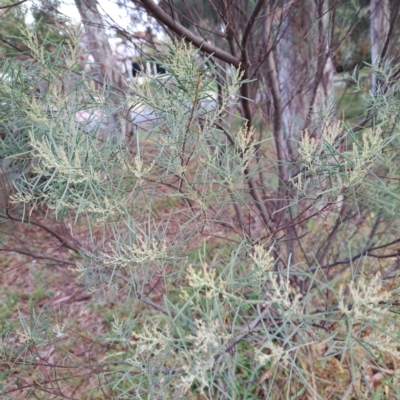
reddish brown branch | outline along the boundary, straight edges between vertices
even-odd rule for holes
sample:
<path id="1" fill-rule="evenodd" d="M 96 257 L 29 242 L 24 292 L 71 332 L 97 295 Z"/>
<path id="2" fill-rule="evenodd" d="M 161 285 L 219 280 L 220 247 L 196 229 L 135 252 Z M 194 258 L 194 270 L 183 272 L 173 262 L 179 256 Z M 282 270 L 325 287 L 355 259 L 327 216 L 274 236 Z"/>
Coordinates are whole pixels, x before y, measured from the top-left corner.
<path id="1" fill-rule="evenodd" d="M 177 34 L 182 37 L 188 42 L 190 42 L 197 47 L 209 54 L 213 54 L 216 58 L 238 67 L 240 63 L 240 60 L 221 49 L 207 42 L 201 37 L 191 32 L 175 20 L 163 10 L 152 0 L 140 0 L 144 8 L 160 22 Z"/>

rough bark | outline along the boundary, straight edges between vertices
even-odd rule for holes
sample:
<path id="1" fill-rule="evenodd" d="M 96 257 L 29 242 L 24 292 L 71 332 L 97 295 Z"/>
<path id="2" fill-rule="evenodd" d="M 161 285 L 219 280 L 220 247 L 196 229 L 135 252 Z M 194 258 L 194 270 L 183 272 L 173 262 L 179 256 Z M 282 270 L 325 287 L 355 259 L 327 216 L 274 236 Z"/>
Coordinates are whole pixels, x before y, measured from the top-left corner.
<path id="1" fill-rule="evenodd" d="M 283 103 L 282 115 L 285 138 L 287 142 L 289 154 L 292 159 L 296 157 L 296 152 L 293 146 L 293 139 L 298 140 L 302 130 L 309 125 L 313 113 L 320 111 L 326 99 L 333 96 L 333 74 L 334 70 L 330 55 L 331 39 L 329 4 L 326 0 L 306 0 L 289 8 L 282 15 L 280 24 L 276 33 L 278 38 L 277 53 L 280 89 Z M 286 0 L 287 5 L 291 4 Z"/>
<path id="2" fill-rule="evenodd" d="M 109 89 L 109 101 L 110 107 L 106 123 L 110 131 L 117 138 L 125 137 L 130 134 L 131 126 L 128 122 L 130 120 L 129 111 L 120 108 L 121 96 L 127 88 L 123 79 L 123 74 L 111 49 L 108 38 L 101 15 L 97 9 L 96 0 L 74 0 L 79 11 L 85 30 L 82 43 L 87 49 L 94 60 L 95 64 L 93 67 L 96 81 L 101 84 L 106 84 Z M 118 107 L 120 111 L 115 111 Z"/>
<path id="3" fill-rule="evenodd" d="M 372 64 L 379 63 L 379 59 L 383 56 L 383 51 L 390 27 L 390 4 L 389 0 L 371 0 L 370 11 L 370 23 L 371 45 L 371 60 Z M 376 75 L 374 72 L 371 76 L 371 88 L 372 92 L 376 92 L 377 80 Z"/>
<path id="4" fill-rule="evenodd" d="M 114 85 L 118 88 L 123 88 L 122 74 L 117 64 L 108 40 L 101 15 L 97 9 L 96 0 L 75 0 L 75 3 L 78 9 L 85 28 L 85 31 L 83 39 L 83 45 L 88 49 L 94 60 L 96 67 L 95 67 L 98 80 L 103 83 L 105 81 Z"/>

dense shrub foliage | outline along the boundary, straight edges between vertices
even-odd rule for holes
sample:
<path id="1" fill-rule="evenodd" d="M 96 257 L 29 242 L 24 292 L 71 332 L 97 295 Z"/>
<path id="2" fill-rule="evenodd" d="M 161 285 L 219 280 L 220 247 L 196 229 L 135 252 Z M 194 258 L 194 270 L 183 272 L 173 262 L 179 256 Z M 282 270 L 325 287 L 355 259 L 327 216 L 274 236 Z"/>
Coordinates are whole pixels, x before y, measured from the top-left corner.
<path id="1" fill-rule="evenodd" d="M 45 215 L 44 225 L 69 252 L 67 260 L 94 299 L 108 301 L 107 293 L 115 291 L 132 312 L 114 315 L 108 334 L 93 339 L 107 346 L 107 353 L 89 372 L 97 377 L 98 398 L 141 399 L 206 398 L 210 399 L 301 398 L 326 399 L 338 392 L 342 398 L 371 398 L 380 384 L 391 398 L 398 398 L 399 335 L 397 261 L 399 193 L 398 146 L 399 85 L 389 67 L 376 71 L 382 83 L 374 95 L 368 92 L 355 74 L 353 85 L 365 98 L 370 125 L 353 127 L 338 119 L 315 120 L 313 132 L 299 132 L 296 161 L 278 157 L 271 132 L 266 128 L 259 131 L 233 112 L 240 98 L 240 86 L 248 84 L 239 68 L 221 69 L 191 47 L 179 42 L 170 44 L 162 59 L 166 73 L 128 82 L 126 92 L 98 82 L 79 66 L 79 28 L 70 28 L 69 39 L 48 51 L 39 45 L 34 34 L 27 29 L 25 42 L 34 57 L 25 62 L 5 61 L 0 86 L 0 152 L 2 169 L 2 221 L 7 225 L 19 220 L 28 225 Z M 60 309 L 35 309 L 29 317 L 24 314 L 1 330 L 1 361 L 20 373 L 41 360 L 41 351 L 51 345 L 78 341 L 76 316 Z M 62 390 L 50 384 L 61 374 L 64 383 L 81 374 L 82 359 L 68 366 L 75 372 L 66 374 L 63 362 L 53 362 L 53 375 L 29 388 L 33 392 L 54 393 L 62 398 Z M 124 127 L 142 113 L 148 120 L 135 126 L 130 136 Z M 376 380 L 368 370 L 381 374 Z M 112 303 L 103 305 L 113 311 Z"/>

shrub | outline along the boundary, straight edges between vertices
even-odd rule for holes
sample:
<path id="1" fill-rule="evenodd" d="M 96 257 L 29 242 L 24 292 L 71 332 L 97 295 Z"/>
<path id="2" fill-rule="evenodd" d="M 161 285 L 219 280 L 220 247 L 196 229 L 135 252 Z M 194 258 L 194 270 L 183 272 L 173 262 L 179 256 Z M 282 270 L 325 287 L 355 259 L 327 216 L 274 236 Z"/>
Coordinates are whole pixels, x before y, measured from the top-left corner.
<path id="1" fill-rule="evenodd" d="M 50 53 L 41 48 L 29 30 L 25 41 L 34 58 L 26 62 L 4 62 L 3 71 L 10 79 L 1 79 L 0 88 L 4 207 L 2 219 L 9 224 L 18 220 L 39 225 L 71 251 L 68 260 L 94 298 L 108 301 L 107 292 L 115 289 L 132 312 L 120 316 L 109 302 L 103 308 L 114 314 L 108 335 L 90 339 L 103 344 L 108 352 L 98 363 L 87 365 L 82 358 L 67 366 L 76 372 L 65 374 L 65 365 L 45 361 L 41 354 L 50 345 L 84 340 L 72 327 L 79 316 L 49 309 L 33 311 L 30 317 L 19 312 L 19 326 L 11 323 L 1 334 L 1 359 L 19 374 L 41 361 L 55 373 L 27 386 L 31 391 L 66 396 L 56 382 L 60 373 L 64 384 L 93 375 L 98 377 L 98 396 L 123 399 L 234 398 L 327 398 L 335 394 L 369 398 L 382 382 L 391 395 L 398 395 L 396 371 L 399 352 L 398 283 L 387 261 L 399 256 L 389 250 L 397 242 L 397 172 L 390 163 L 398 153 L 397 119 L 392 119 L 394 130 L 388 133 L 388 121 L 376 114 L 373 126 L 358 133 L 344 122 L 329 121 L 316 138 L 304 131 L 298 149 L 299 159 L 290 162 L 276 158 L 269 132 L 258 132 L 234 114 L 231 125 L 226 117 L 239 98 L 239 86 L 246 84 L 239 69 L 222 70 L 189 46 L 178 42 L 169 45 L 163 64 L 168 76 L 149 76 L 141 85 L 129 81 L 126 94 L 106 84 L 100 85 L 78 67 L 79 30 L 71 28 L 69 41 L 56 45 Z M 135 127 L 133 137 L 122 137 L 119 128 L 143 109 L 151 112 L 148 122 Z M 398 83 L 378 92 L 369 104 L 394 104 L 398 97 Z M 392 221 L 392 231 L 376 232 L 382 221 Z M 276 171 L 284 164 L 286 182 L 279 181 Z M 30 256 L 51 260 L 53 256 L 32 251 Z M 214 95 L 217 77 L 222 86 L 217 101 Z M 11 390 L 4 385 L 4 396 L 11 396 Z M 44 214 L 48 222 L 37 219 Z"/>

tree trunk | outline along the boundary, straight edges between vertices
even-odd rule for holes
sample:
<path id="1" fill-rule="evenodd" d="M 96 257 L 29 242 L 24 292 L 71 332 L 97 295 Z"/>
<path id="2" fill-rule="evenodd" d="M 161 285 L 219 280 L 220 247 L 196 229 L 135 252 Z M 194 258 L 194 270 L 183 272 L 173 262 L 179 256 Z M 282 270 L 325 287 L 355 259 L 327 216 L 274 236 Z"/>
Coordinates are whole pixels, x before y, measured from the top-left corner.
<path id="1" fill-rule="evenodd" d="M 89 51 L 97 65 L 97 79 L 103 83 L 104 82 L 110 83 L 120 88 L 123 86 L 122 73 L 120 72 L 114 56 L 112 52 L 104 26 L 102 18 L 97 8 L 96 0 L 74 0 L 79 12 L 83 23 L 85 27 L 85 33 L 83 39 L 84 45 Z"/>
<path id="2" fill-rule="evenodd" d="M 296 151 L 294 143 L 299 140 L 301 131 L 309 125 L 313 115 L 322 111 L 325 101 L 333 96 L 333 74 L 334 70 L 329 51 L 331 42 L 329 5 L 327 0 L 305 0 L 292 8 L 288 8 L 288 12 L 282 15 L 281 26 L 279 23 L 277 35 L 278 39 L 277 52 L 279 80 L 283 103 L 283 116 L 284 133 L 289 149 L 289 155 L 291 159 L 296 158 Z M 286 0 L 287 5 L 292 3 Z"/>
<path id="3" fill-rule="evenodd" d="M 78 9 L 83 23 L 85 27 L 85 32 L 83 38 L 83 45 L 88 49 L 96 64 L 94 67 L 95 75 L 95 79 L 102 85 L 110 85 L 109 89 L 110 99 L 109 97 L 110 110 L 106 111 L 108 121 L 107 123 L 108 129 L 114 133 L 115 137 L 119 139 L 125 137 L 128 133 L 128 127 L 127 122 L 130 118 L 126 116 L 126 110 L 114 111 L 118 107 L 122 98 L 121 95 L 125 92 L 126 86 L 123 80 L 123 74 L 118 65 L 109 43 L 107 34 L 103 24 L 102 18 L 97 8 L 96 0 L 74 0 Z"/>
<path id="4" fill-rule="evenodd" d="M 275 24 L 277 43 L 276 49 L 277 55 L 277 66 L 281 104 L 281 109 L 274 112 L 280 112 L 282 121 L 281 146 L 284 154 L 278 155 L 278 159 L 288 161 L 288 165 L 297 158 L 297 144 L 300 139 L 302 131 L 309 126 L 311 121 L 315 119 L 313 136 L 318 137 L 322 134 L 323 126 L 327 119 L 333 118 L 333 110 L 326 116 L 322 118 L 322 114 L 326 114 L 325 103 L 331 100 L 334 94 L 333 89 L 333 78 L 334 68 L 330 57 L 331 37 L 329 5 L 327 0 L 306 0 L 290 7 L 291 1 L 285 0 L 287 11 L 281 15 L 279 23 Z M 278 197 L 284 202 L 279 208 L 286 207 L 282 219 L 282 225 L 289 225 L 285 230 L 286 263 L 290 261 L 292 265 L 297 263 L 298 249 L 296 227 L 290 226 L 290 222 L 297 213 L 295 207 L 287 207 L 291 200 L 291 193 L 280 193 Z M 286 165 L 284 182 L 296 172 Z M 299 286 L 304 290 L 304 282 L 299 278 Z M 271 76 L 270 67 L 267 73 Z M 272 80 L 270 87 L 274 84 Z"/>
<path id="5" fill-rule="evenodd" d="M 390 27 L 390 4 L 389 0 L 371 0 L 370 13 L 370 23 L 371 45 L 371 63 L 374 65 L 378 63 L 388 35 Z M 376 75 L 374 72 L 371 76 L 371 90 L 374 94 L 376 90 L 377 82 Z"/>

